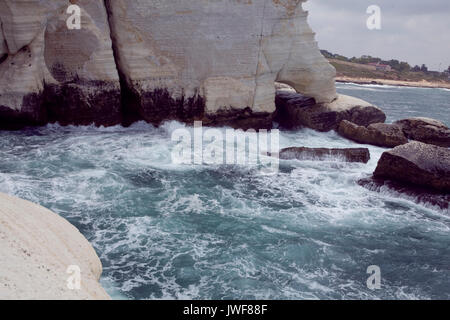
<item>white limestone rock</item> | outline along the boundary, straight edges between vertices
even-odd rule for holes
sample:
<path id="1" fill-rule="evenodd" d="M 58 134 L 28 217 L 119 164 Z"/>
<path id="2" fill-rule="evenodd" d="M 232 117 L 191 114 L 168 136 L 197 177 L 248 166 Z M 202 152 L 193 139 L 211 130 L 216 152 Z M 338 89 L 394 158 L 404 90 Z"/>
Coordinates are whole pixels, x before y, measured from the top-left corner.
<path id="1" fill-rule="evenodd" d="M 160 120 L 177 113 L 189 113 L 200 97 L 205 106 L 205 116 L 214 115 L 219 111 L 248 109 L 257 114 L 264 113 L 269 114 L 275 112 L 275 81 L 285 82 L 306 95 L 313 96 L 318 102 L 330 102 L 336 98 L 334 80 L 335 70 L 320 53 L 313 33 L 307 23 L 307 14 L 302 8 L 302 0 L 233 1 L 229 0 L 208 1 L 198 0 L 145 1 L 107 0 L 113 39 L 118 59 L 118 68 L 138 101 L 137 108 L 140 115 L 148 120 L 155 120 L 161 112 Z M 173 111 L 159 110 L 159 106 L 165 102 Z M 172 101 L 162 102 L 161 95 Z"/>
<path id="2" fill-rule="evenodd" d="M 11 122 L 34 124 L 57 121 L 63 124 L 117 124 L 123 116 L 133 120 L 144 119 L 155 124 L 171 118 L 189 122 L 195 119 L 202 119 L 211 124 L 231 123 L 235 120 L 256 119 L 255 122 L 239 123 L 239 126 L 270 126 L 275 106 L 275 81 L 286 83 L 302 94 L 312 97 L 320 104 L 332 102 L 337 97 L 334 82 L 335 70 L 320 53 L 312 31 L 307 22 L 307 14 L 302 7 L 304 0 L 272 0 L 250 1 L 220 0 L 211 1 L 195 0 L 147 1 L 108 0 L 102 1 L 78 0 L 0 0 L 1 50 L 9 55 L 0 66 L 0 127 Z M 73 3 L 81 7 L 81 30 L 68 30 L 65 22 L 68 18 L 67 7 Z M 127 90 L 121 92 L 119 73 Z"/>
<path id="3" fill-rule="evenodd" d="M 8 57 L 0 66 L 0 125 L 19 123 L 30 124 L 44 123 L 48 120 L 79 124 L 94 123 L 98 117 L 107 123 L 118 123 L 120 119 L 120 83 L 114 59 L 106 10 L 102 1 L 78 0 L 77 4 L 81 7 L 81 30 L 69 30 L 65 24 L 69 16 L 67 9 L 71 2 L 60 0 L 0 0 L 0 19 L 2 27 L 3 47 L 0 52 L 6 51 Z"/>
<path id="4" fill-rule="evenodd" d="M 15 54 L 24 47 L 30 44 L 38 35 L 41 31 L 44 25 L 47 12 L 47 8 L 43 5 L 42 1 L 34 0 L 24 1 L 26 0 L 0 0 L 0 20 L 2 25 L 3 35 L 7 45 L 8 52 L 13 55 Z"/>
<path id="5" fill-rule="evenodd" d="M 80 300 L 97 299 L 102 300 L 110 298 L 98 282 L 102 272 L 102 265 L 93 248 L 77 229 L 60 216 L 42 207 L 26 201 L 0 193 L 0 300 L 11 299 L 67 300 L 71 299 Z M 81 271 L 81 277 L 80 290 L 73 290 L 67 285 L 70 274 L 67 273 L 69 266 L 78 266 Z"/>

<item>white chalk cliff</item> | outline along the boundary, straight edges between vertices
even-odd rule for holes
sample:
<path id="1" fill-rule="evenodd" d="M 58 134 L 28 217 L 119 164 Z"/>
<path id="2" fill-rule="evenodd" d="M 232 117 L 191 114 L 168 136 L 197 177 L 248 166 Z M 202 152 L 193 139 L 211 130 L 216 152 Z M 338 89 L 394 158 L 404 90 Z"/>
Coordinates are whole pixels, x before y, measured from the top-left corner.
<path id="1" fill-rule="evenodd" d="M 109 25 L 103 1 L 79 0 L 75 1 L 59 0 L 0 0 L 0 23 L 1 29 L 0 66 L 0 122 L 23 122 L 27 124 L 39 124 L 52 120 L 67 123 L 87 124 L 93 122 L 100 124 L 114 124 L 120 121 L 120 89 L 119 78 L 112 50 Z M 81 30 L 69 30 L 66 23 L 70 15 L 66 12 L 72 1 L 81 7 Z"/>
<path id="2" fill-rule="evenodd" d="M 11 299 L 67 300 L 110 299 L 98 281 L 102 272 L 102 266 L 93 248 L 78 230 L 65 220 L 49 210 L 29 202 L 0 193 L 0 300 Z M 78 289 L 75 271 L 80 271 L 80 285 Z M 78 270 L 69 268 L 77 265 Z M 75 276 L 72 282 L 71 276 Z"/>
<path id="3" fill-rule="evenodd" d="M 331 102 L 337 97 L 334 82 L 335 70 L 320 53 L 312 31 L 307 23 L 307 14 L 302 7 L 303 0 L 218 0 L 214 1 L 194 0 L 157 1 L 153 0 L 65 0 L 0 0 L 0 122 L 35 124 L 56 121 L 63 123 L 85 124 L 91 122 L 108 125 L 119 123 L 124 115 L 157 123 L 168 118 L 186 121 L 205 118 L 217 123 L 244 117 L 255 117 L 267 122 L 275 109 L 275 81 L 288 84 L 304 95 L 315 98 L 318 103 Z M 66 11 L 71 3 L 81 7 L 81 30 L 69 30 L 65 24 L 70 15 Z"/>
<path id="4" fill-rule="evenodd" d="M 164 88 L 174 100 L 185 98 L 184 107 L 189 112 L 189 98 L 204 98 L 206 115 L 214 114 L 221 110 L 250 108 L 254 113 L 271 113 L 275 111 L 275 81 L 287 83 L 303 94 L 314 97 L 317 102 L 331 102 L 336 96 L 334 81 L 335 71 L 320 53 L 312 31 L 307 23 L 307 14 L 301 7 L 303 0 L 215 1 L 192 0 L 148 1 L 106 0 L 120 73 L 124 75 L 127 84 L 139 98 L 142 116 L 152 118 L 151 110 L 160 107 L 159 97 L 149 94 Z"/>

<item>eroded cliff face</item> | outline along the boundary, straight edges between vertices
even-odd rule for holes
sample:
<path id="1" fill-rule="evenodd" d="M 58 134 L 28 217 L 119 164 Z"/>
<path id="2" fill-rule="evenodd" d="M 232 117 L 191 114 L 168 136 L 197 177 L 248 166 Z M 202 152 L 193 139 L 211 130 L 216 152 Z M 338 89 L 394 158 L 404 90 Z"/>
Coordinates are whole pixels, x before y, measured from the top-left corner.
<path id="1" fill-rule="evenodd" d="M 274 0 L 242 1 L 222 0 L 212 1 L 196 0 L 148 1 L 106 0 L 119 69 L 128 87 L 137 101 L 135 111 L 146 120 L 155 122 L 168 118 L 202 116 L 213 121 L 219 117 L 222 121 L 228 117 L 234 118 L 245 110 L 250 117 L 272 114 L 275 110 L 275 81 L 285 82 L 304 94 L 315 98 L 317 102 L 331 102 L 336 96 L 334 81 L 335 71 L 320 54 L 312 32 L 307 23 L 307 13 L 301 8 L 302 0 Z"/>
<path id="2" fill-rule="evenodd" d="M 0 19 L 2 28 L 3 46 L 0 50 L 4 55 L 3 61 L 0 65 L 0 123 L 4 126 L 13 126 L 23 124 L 39 124 L 57 120 L 63 124 L 76 123 L 74 124 L 114 124 L 120 122 L 120 84 L 113 54 L 108 21 L 103 1 L 75 0 L 81 9 L 81 30 L 68 30 L 66 23 L 69 16 L 66 11 L 71 2 L 64 0 L 0 0 Z"/>
<path id="3" fill-rule="evenodd" d="M 266 127 L 271 125 L 272 115 L 275 110 L 275 81 L 287 83 L 306 96 L 314 97 L 318 103 L 332 102 L 336 97 L 334 81 L 335 70 L 320 53 L 312 32 L 307 23 L 307 14 L 302 8 L 303 0 L 188 0 L 157 1 L 153 0 L 107 0 L 103 1 L 77 0 L 0 0 L 0 122 L 4 124 L 19 122 L 35 124 L 51 121 L 80 124 L 93 123 L 107 125 L 119 123 L 124 116 L 130 120 L 144 119 L 155 124 L 168 119 L 187 121 L 201 119 L 211 124 L 229 124 L 240 127 Z M 80 30 L 69 30 L 65 24 L 69 16 L 65 10 L 72 2 L 81 8 L 82 26 Z"/>

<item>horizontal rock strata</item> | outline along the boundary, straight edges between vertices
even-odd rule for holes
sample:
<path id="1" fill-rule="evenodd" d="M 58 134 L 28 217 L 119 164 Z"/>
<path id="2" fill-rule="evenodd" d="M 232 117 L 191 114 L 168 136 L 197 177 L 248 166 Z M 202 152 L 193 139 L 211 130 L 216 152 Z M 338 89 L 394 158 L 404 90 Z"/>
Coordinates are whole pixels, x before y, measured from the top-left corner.
<path id="1" fill-rule="evenodd" d="M 349 121 L 345 120 L 339 124 L 338 132 L 341 136 L 359 143 L 391 148 L 408 143 L 408 140 L 399 126 L 390 124 L 380 123 L 372 124 L 367 127 L 357 125 Z"/>
<path id="2" fill-rule="evenodd" d="M 288 90 L 278 90 L 276 98 L 277 112 L 277 118 L 281 125 L 286 128 L 307 127 L 324 132 L 333 130 L 337 130 L 341 121 L 346 120 L 362 126 L 367 126 L 373 123 L 382 123 L 386 121 L 386 116 L 382 110 L 362 100 L 348 96 L 340 95 L 334 102 L 318 104 L 313 100 L 302 95 Z"/>
<path id="3" fill-rule="evenodd" d="M 0 6 L 0 128 L 12 128 L 58 121 L 62 124 L 126 125 L 141 119 L 157 125 L 166 120 L 177 120 L 189 123 L 201 119 L 208 125 L 225 125 L 237 128 L 271 128 L 275 110 L 275 82 L 284 83 L 315 103 L 299 112 L 296 104 L 291 104 L 276 114 L 282 119 L 323 131 L 336 129 L 341 120 L 346 119 L 362 125 L 384 121 L 382 111 L 360 100 L 337 95 L 334 82 L 335 70 L 320 53 L 312 31 L 307 22 L 307 13 L 302 7 L 304 0 L 235 1 L 231 0 L 209 1 L 200 0 L 148 1 L 107 0 L 101 1 L 32 0 L 28 1 L 2 0 Z M 74 3 L 81 9 L 81 29 L 68 29 L 67 24 L 70 15 L 66 8 Z"/>
<path id="4" fill-rule="evenodd" d="M 356 162 L 367 163 L 370 159 L 370 154 L 368 148 L 357 148 L 337 149 L 317 148 L 295 147 L 290 148 L 282 149 L 279 154 L 280 159 L 285 160 L 295 160 L 293 159 L 302 160 L 325 161 L 331 161 L 335 160 L 347 162 Z"/>

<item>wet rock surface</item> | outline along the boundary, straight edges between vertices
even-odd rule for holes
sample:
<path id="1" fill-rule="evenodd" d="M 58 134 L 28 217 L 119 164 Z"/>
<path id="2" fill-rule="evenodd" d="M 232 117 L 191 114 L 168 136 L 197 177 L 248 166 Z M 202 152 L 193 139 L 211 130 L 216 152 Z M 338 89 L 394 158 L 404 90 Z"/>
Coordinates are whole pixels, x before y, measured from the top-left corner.
<path id="1" fill-rule="evenodd" d="M 359 179 L 358 184 L 363 187 L 371 191 L 378 192 L 387 192 L 390 194 L 394 193 L 393 196 L 402 196 L 419 204 L 426 204 L 435 206 L 442 210 L 450 210 L 450 194 L 445 192 L 441 192 L 418 186 L 396 181 L 374 178 Z"/>
<path id="2" fill-rule="evenodd" d="M 367 127 L 357 125 L 349 121 L 345 120 L 340 123 L 338 130 L 338 133 L 342 136 L 348 139 L 359 143 L 366 144 L 375 145 L 375 146 L 391 148 L 408 143 L 408 140 L 399 126 L 391 124 L 380 123 L 372 124 Z"/>
<path id="3" fill-rule="evenodd" d="M 276 98 L 277 112 L 277 120 L 284 128 L 308 127 L 320 131 L 325 132 L 333 130 L 337 130 L 341 121 L 346 120 L 350 121 L 358 125 L 367 126 L 373 123 L 382 123 L 386 121 L 386 116 L 382 110 L 362 100 L 344 95 L 339 95 L 337 99 L 331 103 L 316 104 L 314 100 L 297 93 L 286 90 L 278 90 Z"/>
<path id="4" fill-rule="evenodd" d="M 415 141 L 399 146 L 389 151 L 384 152 L 379 161 L 376 169 L 374 173 L 374 178 L 391 180 L 433 189 L 443 192 L 450 192 L 450 150 L 446 148 L 440 147 L 419 142 Z"/>
<path id="5" fill-rule="evenodd" d="M 291 160 L 295 159 L 300 160 L 313 160 L 322 161 L 339 160 L 345 162 L 354 162 L 367 163 L 370 159 L 370 151 L 366 148 L 357 148 L 337 149 L 317 148 L 295 147 L 290 148 L 282 149 L 279 155 L 280 159 L 285 160 Z"/>
<path id="6" fill-rule="evenodd" d="M 443 147 L 450 147 L 450 129 L 441 122 L 437 120 L 428 118 L 409 118 L 411 119 L 406 119 L 395 122 L 403 131 L 404 133 L 409 139 L 418 141 Z"/>

